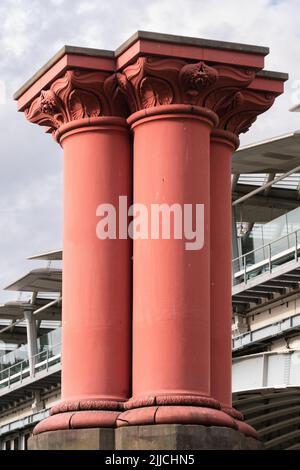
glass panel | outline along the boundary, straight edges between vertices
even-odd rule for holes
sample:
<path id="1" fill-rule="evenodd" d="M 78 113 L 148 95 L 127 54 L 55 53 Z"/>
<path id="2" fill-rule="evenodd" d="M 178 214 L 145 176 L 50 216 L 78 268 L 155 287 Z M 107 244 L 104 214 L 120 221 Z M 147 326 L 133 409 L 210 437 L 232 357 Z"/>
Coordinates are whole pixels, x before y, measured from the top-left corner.
<path id="1" fill-rule="evenodd" d="M 236 276 L 233 276 L 233 286 L 245 281 L 245 275 L 247 280 L 258 275 L 269 271 L 269 270 L 300 257 L 300 206 L 292 211 L 281 216 L 265 224 L 254 224 L 251 230 L 240 236 L 240 244 L 243 255 L 234 261 L 232 265 L 233 274 L 240 273 Z M 245 264 L 247 268 L 247 275 L 245 272 Z"/>
<path id="2" fill-rule="evenodd" d="M 292 211 L 264 224 L 254 224 L 252 230 L 242 237 L 242 250 L 243 254 L 248 253 L 247 261 L 247 265 L 256 264 L 268 258 L 269 252 L 268 244 L 272 242 L 272 257 L 284 251 L 289 250 L 295 246 L 295 235 L 293 234 L 296 230 L 300 230 L 300 206 Z M 253 250 L 257 250 L 253 253 L 249 253 Z M 293 235 L 287 236 L 292 233 Z"/>
<path id="3" fill-rule="evenodd" d="M 37 340 L 38 344 L 38 351 L 39 353 L 45 351 L 50 350 L 56 345 L 61 343 L 61 328 L 58 328 L 42 336 Z"/>
<path id="4" fill-rule="evenodd" d="M 0 357 L 0 371 L 23 361 L 27 359 L 28 359 L 28 352 L 27 345 L 22 345 L 22 346 L 9 353 L 4 355 Z"/>
<path id="5" fill-rule="evenodd" d="M 295 231 L 300 229 L 300 207 L 299 207 L 288 213 L 287 214 L 287 219 L 288 233 L 291 233 Z"/>
<path id="6" fill-rule="evenodd" d="M 30 375 L 28 355 L 27 352 L 27 347 L 23 346 L 0 358 L 0 388 L 4 388 L 25 378 Z M 42 336 L 38 340 L 38 353 L 35 357 L 35 365 L 36 363 L 35 371 L 38 372 L 60 362 L 61 344 L 61 327 Z"/>

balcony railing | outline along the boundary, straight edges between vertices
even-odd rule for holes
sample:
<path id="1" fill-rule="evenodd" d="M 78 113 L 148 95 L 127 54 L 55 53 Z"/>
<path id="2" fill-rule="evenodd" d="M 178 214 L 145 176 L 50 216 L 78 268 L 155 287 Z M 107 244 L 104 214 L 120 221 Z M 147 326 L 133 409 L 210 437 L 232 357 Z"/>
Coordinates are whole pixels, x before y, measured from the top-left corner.
<path id="1" fill-rule="evenodd" d="M 0 390 L 4 388 L 8 388 L 8 389 L 17 384 L 21 384 L 26 379 L 30 377 L 34 378 L 38 374 L 43 371 L 47 372 L 55 365 L 61 362 L 61 344 L 57 344 L 49 347 L 45 350 L 40 352 L 32 357 L 34 365 L 34 375 L 30 374 L 29 359 L 20 362 L 0 371 Z"/>
<path id="2" fill-rule="evenodd" d="M 271 274 L 273 270 L 285 263 L 292 261 L 298 262 L 300 255 L 300 230 L 297 230 L 288 234 L 238 257 L 232 260 L 233 285 L 244 283 L 247 284 L 248 280 L 267 272 Z M 260 261 L 253 263 L 255 259 L 260 259 Z"/>
<path id="3" fill-rule="evenodd" d="M 282 335 L 292 330 L 299 329 L 300 327 L 300 313 L 288 317 L 254 330 L 246 332 L 238 336 L 232 337 L 232 347 L 233 351 L 254 345 L 256 343 L 264 342 Z"/>

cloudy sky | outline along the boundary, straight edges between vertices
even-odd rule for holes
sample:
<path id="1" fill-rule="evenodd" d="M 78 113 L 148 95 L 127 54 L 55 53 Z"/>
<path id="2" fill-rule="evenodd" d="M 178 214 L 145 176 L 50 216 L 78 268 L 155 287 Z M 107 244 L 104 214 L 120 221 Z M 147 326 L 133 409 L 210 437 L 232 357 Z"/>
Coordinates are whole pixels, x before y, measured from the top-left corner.
<path id="1" fill-rule="evenodd" d="M 16 107 L 11 95 L 38 69 L 65 44 L 114 50 L 138 29 L 143 30 L 270 46 L 270 54 L 266 60 L 266 68 L 289 73 L 290 77 L 284 96 L 279 98 L 273 108 L 257 121 L 248 134 L 243 137 L 242 144 L 253 142 L 300 128 L 300 114 L 291 113 L 287 110 L 300 99 L 300 0 L 225 0 L 97 0 L 0 0 L 0 137 L 1 180 L 0 193 L 0 302 L 15 296 L 11 293 L 2 293 L 1 289 L 30 269 L 38 266 L 37 262 L 26 261 L 26 256 L 61 247 L 62 197 L 62 156 L 60 147 L 40 128 L 25 121 L 24 116 L 16 112 Z"/>

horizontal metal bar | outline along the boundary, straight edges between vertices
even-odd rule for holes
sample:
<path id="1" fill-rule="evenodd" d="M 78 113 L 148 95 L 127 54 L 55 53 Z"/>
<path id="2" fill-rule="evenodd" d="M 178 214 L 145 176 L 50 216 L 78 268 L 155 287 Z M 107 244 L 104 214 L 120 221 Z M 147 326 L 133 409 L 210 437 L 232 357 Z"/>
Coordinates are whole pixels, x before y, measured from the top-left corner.
<path id="1" fill-rule="evenodd" d="M 297 232 L 300 232 L 300 229 L 299 229 L 292 232 L 290 233 L 278 238 L 273 240 L 270 242 L 265 244 L 260 247 L 246 253 L 232 260 L 232 263 L 236 262 L 258 251 L 266 249 L 268 246 L 278 242 L 281 240 L 283 240 L 293 236 L 294 234 L 295 236 Z M 290 249 L 292 250 L 292 246 Z"/>
<path id="2" fill-rule="evenodd" d="M 278 182 L 284 179 L 294 173 L 295 173 L 300 170 L 300 165 L 295 168 L 280 176 L 257 188 L 249 193 L 236 200 L 232 203 L 232 206 L 234 206 L 241 203 L 255 195 L 263 191 Z"/>
<path id="3" fill-rule="evenodd" d="M 38 309 L 33 311 L 33 315 L 36 315 L 41 312 L 55 305 L 60 303 L 62 299 L 61 295 L 59 298 L 52 301 L 43 306 Z"/>
<path id="4" fill-rule="evenodd" d="M 59 298 L 52 301 L 41 307 L 36 310 L 33 311 L 33 315 L 36 315 L 42 311 L 46 310 L 47 309 L 56 304 L 60 303 L 62 299 L 61 295 Z M 25 319 L 23 316 L 22 318 L 17 320 L 13 322 L 9 325 L 0 330 L 0 335 L 6 331 L 7 331 L 16 325 L 26 320 Z M 29 307 L 28 306 L 27 310 L 33 309 Z"/>

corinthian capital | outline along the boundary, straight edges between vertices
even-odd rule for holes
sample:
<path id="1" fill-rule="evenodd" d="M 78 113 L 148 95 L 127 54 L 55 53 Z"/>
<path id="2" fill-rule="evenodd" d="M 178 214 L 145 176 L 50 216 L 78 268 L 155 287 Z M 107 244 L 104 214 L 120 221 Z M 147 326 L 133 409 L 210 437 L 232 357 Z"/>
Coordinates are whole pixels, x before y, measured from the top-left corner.
<path id="1" fill-rule="evenodd" d="M 263 113 L 266 111 L 272 106 L 277 95 L 273 93 L 262 91 L 246 89 L 237 92 L 234 94 L 229 102 L 220 103 L 220 105 L 216 111 L 219 117 L 219 123 L 218 128 L 224 130 L 229 131 L 237 135 L 241 133 L 246 133 L 254 122 L 256 121 L 258 115 Z"/>
<path id="2" fill-rule="evenodd" d="M 49 89 L 42 90 L 40 94 L 31 104 L 29 108 L 25 110 L 25 116 L 30 122 L 38 124 L 42 126 L 47 126 L 53 132 L 57 130 L 60 126 L 69 122 L 84 118 L 103 116 L 123 116 L 126 111 L 126 106 L 124 107 L 123 98 L 118 92 L 114 84 L 115 77 L 99 72 L 86 72 L 78 70 L 68 70 L 64 76 L 54 81 Z"/>
<path id="3" fill-rule="evenodd" d="M 160 59 L 145 57 L 140 57 L 135 63 L 124 68 L 122 72 L 116 74 L 116 81 L 117 87 L 125 96 L 131 112 L 155 106 L 170 104 L 189 104 L 206 107 L 213 110 L 225 101 L 229 102 L 236 91 L 249 85 L 255 77 L 255 71 L 248 69 L 217 64 L 212 65 L 202 61 L 192 63 L 178 59 Z"/>

